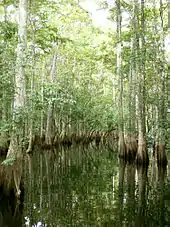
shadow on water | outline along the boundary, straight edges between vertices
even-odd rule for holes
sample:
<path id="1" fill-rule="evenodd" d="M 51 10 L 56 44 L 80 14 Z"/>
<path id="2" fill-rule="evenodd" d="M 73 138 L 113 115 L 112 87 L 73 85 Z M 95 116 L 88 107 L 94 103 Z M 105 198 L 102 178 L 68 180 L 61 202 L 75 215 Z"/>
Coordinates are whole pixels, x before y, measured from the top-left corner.
<path id="1" fill-rule="evenodd" d="M 117 159 L 117 154 L 103 147 L 85 147 L 79 146 L 66 149 L 62 147 L 52 151 L 46 150 L 42 151 L 36 150 L 32 156 L 26 156 L 24 162 L 23 174 L 22 178 L 24 183 L 24 201 L 18 205 L 9 195 L 5 195 L 0 203 L 0 220 L 6 220 L 5 224 L 0 226 L 14 226 L 18 227 L 23 226 L 39 226 L 43 227 L 48 226 L 57 227 L 78 226 L 93 227 L 101 226 L 105 227 L 118 226 L 136 227 L 149 226 L 170 226 L 170 189 L 169 172 L 165 169 L 158 169 L 154 159 L 151 166 L 147 169 L 143 168 L 137 168 L 132 164 L 127 164 Z M 17 224 L 6 222 L 15 217 Z M 9 203 L 12 208 L 9 209 Z"/>
<path id="2" fill-rule="evenodd" d="M 23 161 L 19 160 L 13 164 L 5 166 L 4 165 L 0 165 L 0 227 L 3 227 L 22 226 L 22 222 L 23 202 L 23 195 L 24 191 L 22 189 L 22 193 L 20 190 L 22 187 L 21 181 L 22 167 L 22 162 Z"/>

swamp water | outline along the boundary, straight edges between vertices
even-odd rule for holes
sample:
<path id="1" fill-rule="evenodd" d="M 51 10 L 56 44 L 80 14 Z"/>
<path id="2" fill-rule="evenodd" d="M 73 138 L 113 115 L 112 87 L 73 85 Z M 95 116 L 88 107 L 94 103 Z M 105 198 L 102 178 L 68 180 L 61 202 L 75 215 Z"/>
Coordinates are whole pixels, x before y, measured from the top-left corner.
<path id="1" fill-rule="evenodd" d="M 18 227 L 22 226 L 39 227 L 45 227 L 49 226 L 58 227 L 92 227 L 109 227 L 113 226 L 118 227 L 124 226 L 129 227 L 151 226 L 155 227 L 164 226 L 170 226 L 170 163 L 166 170 L 158 170 L 155 162 L 150 163 L 149 169 L 136 169 L 136 165 L 127 165 L 118 161 L 117 154 L 103 147 L 95 148 L 72 147 L 68 149 L 60 148 L 53 151 L 39 151 L 37 148 L 32 156 L 26 156 L 23 161 L 22 182 L 22 191 L 20 201 L 11 196 L 5 196 L 1 188 L 0 197 L 0 227 Z"/>

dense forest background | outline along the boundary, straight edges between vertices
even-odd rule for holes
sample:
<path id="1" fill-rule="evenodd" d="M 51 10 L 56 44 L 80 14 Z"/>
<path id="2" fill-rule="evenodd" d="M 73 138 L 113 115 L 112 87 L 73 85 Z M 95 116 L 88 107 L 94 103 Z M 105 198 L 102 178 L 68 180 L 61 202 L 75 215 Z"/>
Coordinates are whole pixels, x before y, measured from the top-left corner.
<path id="1" fill-rule="evenodd" d="M 152 146 L 157 156 L 158 164 L 167 164 L 166 153 L 168 139 L 168 54 L 167 50 L 168 20 L 167 1 L 158 0 L 117 0 L 112 4 L 107 1 L 100 1 L 99 9 L 110 11 L 110 22 L 113 26 L 102 28 L 94 26 L 90 13 L 82 8 L 81 1 L 71 0 L 59 0 L 33 1 L 23 0 L 18 1 L 2 0 L 0 7 L 0 144 L 1 150 L 8 150 L 7 157 L 13 157 L 20 156 L 24 150 L 31 151 L 35 143 L 39 143 L 46 147 L 55 145 L 59 143 L 67 144 L 83 142 L 84 143 L 101 141 L 107 143 L 111 140 L 118 139 L 118 148 L 119 156 L 128 159 L 136 158 L 138 164 L 148 164 L 148 147 Z"/>

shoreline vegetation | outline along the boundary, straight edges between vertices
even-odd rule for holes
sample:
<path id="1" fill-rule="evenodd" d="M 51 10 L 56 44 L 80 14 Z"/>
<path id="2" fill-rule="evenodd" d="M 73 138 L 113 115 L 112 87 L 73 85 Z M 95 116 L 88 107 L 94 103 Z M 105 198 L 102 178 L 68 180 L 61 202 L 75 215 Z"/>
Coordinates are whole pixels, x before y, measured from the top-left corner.
<path id="1" fill-rule="evenodd" d="M 54 0 L 36 1 L 21 0 L 16 2 L 10 1 L 4 1 L 0 7 L 0 28 L 1 32 L 0 43 L 0 152 L 6 154 L 6 160 L 21 158 L 26 153 L 31 153 L 35 145 L 45 149 L 57 146 L 59 144 L 67 146 L 75 143 L 99 145 L 101 142 L 111 149 L 116 140 L 118 155 L 121 159 L 130 162 L 135 161 L 138 166 L 149 166 L 148 146 L 152 146 L 155 157 L 159 166 L 167 166 L 166 149 L 169 149 L 168 99 L 169 95 L 168 91 L 169 87 L 166 42 L 168 34 L 168 12 L 166 2 L 162 0 L 132 1 L 126 3 L 121 0 L 116 0 L 114 5 L 110 6 L 108 1 L 104 6 L 98 5 L 101 10 L 107 9 L 110 13 L 110 20 L 115 26 L 109 29 L 105 29 L 95 26 L 89 13 L 85 10 L 74 0 L 52 1 Z M 128 19 L 123 17 L 128 14 Z"/>
<path id="2" fill-rule="evenodd" d="M 113 151 L 118 153 L 118 151 L 115 151 L 115 146 L 117 150 L 118 148 L 119 137 L 117 130 L 111 131 L 104 132 L 94 131 L 87 133 L 71 133 L 67 135 L 66 133 L 61 133 L 54 136 L 47 140 L 45 136 L 45 134 L 43 137 L 39 136 L 34 136 L 32 139 L 31 145 L 31 149 L 29 149 L 29 140 L 23 141 L 22 152 L 23 155 L 28 154 L 33 152 L 35 147 L 38 147 L 42 149 L 49 150 L 54 149 L 52 148 L 57 148 L 58 146 L 69 147 L 76 145 L 88 146 L 91 145 L 94 147 L 103 146 Z M 127 135 L 125 135 L 125 156 L 119 156 L 120 159 L 124 159 L 125 162 L 132 163 L 136 162 L 137 165 L 140 165 L 144 163 L 138 163 L 137 157 L 138 141 L 138 137 L 131 134 Z M 157 150 L 158 149 L 153 139 L 152 141 L 148 141 L 147 144 L 146 149 L 150 151 L 151 152 L 153 157 L 156 157 L 156 159 L 159 160 Z M 4 147 L 0 146 L 0 155 L 7 155 L 8 150 L 9 142 Z M 167 160 L 166 160 L 162 163 L 158 163 L 158 165 L 166 166 L 167 164 Z M 148 162 L 143 164 L 145 165 L 144 166 L 149 164 L 149 159 Z"/>

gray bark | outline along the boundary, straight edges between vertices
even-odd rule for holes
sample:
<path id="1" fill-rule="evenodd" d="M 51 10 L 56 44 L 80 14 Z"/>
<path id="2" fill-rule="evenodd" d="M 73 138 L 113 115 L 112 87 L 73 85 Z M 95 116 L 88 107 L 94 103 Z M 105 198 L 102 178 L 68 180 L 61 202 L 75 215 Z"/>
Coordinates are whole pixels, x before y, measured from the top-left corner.
<path id="1" fill-rule="evenodd" d="M 121 23 L 122 19 L 121 12 L 121 5 L 120 0 L 118 0 L 116 1 L 117 13 L 117 50 L 117 67 L 118 85 L 119 92 L 118 97 L 118 102 L 119 120 L 119 141 L 118 143 L 119 157 L 125 158 L 126 154 L 125 144 L 124 139 L 124 130 L 123 113 L 123 79 L 121 69 L 122 56 L 121 55 L 121 44 L 122 46 L 121 39 Z"/>
<path id="2" fill-rule="evenodd" d="M 145 26 L 145 20 L 144 9 L 145 5 L 144 4 L 144 0 L 142 0 L 141 3 L 141 27 L 142 31 L 140 35 L 139 33 L 136 38 L 138 49 L 138 56 L 140 60 L 137 63 L 136 67 L 138 86 L 136 99 L 137 97 L 137 109 L 138 129 L 138 142 L 137 159 L 137 163 L 140 164 L 144 165 L 148 165 L 149 161 L 146 143 L 146 132 L 145 127 L 146 129 L 145 120 L 145 104 L 144 100 L 145 86 L 145 42 L 144 38 Z M 137 16 L 137 20 L 138 30 L 139 28 L 139 19 L 138 15 L 139 11 L 139 3 L 136 2 L 136 0 L 135 0 L 136 8 L 135 13 L 136 18 Z"/>
<path id="3" fill-rule="evenodd" d="M 22 145 L 23 129 L 19 121 L 16 125 L 15 122 L 20 120 L 22 118 L 21 114 L 21 110 L 25 109 L 24 108 L 25 103 L 26 99 L 25 76 L 26 54 L 25 56 L 26 51 L 27 35 L 27 8 L 28 4 L 27 0 L 20 0 L 19 3 L 19 10 L 18 31 L 18 41 L 17 52 L 17 56 L 16 69 L 17 67 L 15 78 L 15 87 L 13 117 L 14 124 L 13 126 L 13 130 L 10 143 L 9 149 L 7 155 L 7 157 L 13 157 L 20 156 L 22 152 Z"/>

